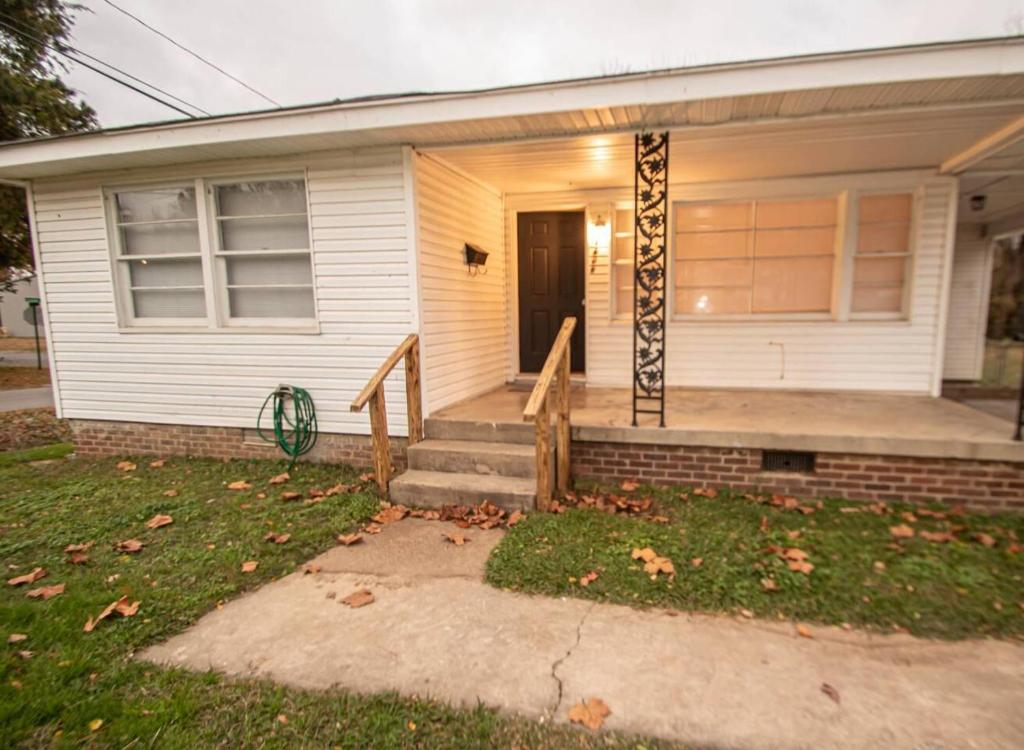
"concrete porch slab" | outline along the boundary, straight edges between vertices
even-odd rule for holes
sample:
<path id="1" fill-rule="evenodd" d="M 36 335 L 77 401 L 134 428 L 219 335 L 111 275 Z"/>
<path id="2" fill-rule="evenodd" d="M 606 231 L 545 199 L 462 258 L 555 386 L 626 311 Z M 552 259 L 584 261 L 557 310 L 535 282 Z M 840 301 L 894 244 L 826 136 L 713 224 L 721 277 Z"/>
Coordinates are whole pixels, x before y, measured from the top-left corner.
<path id="1" fill-rule="evenodd" d="M 768 449 L 1024 462 L 1024 444 L 1012 440 L 1013 425 L 998 417 L 947 399 L 924 396 L 844 392 L 669 388 L 666 394 L 666 428 L 657 428 L 655 418 L 644 416 L 639 427 L 631 427 L 631 392 L 626 389 L 574 387 L 571 397 L 573 439 L 583 441 Z M 519 423 L 530 391 L 516 386 L 507 386 L 440 410 L 431 419 L 487 423 Z"/>
<path id="2" fill-rule="evenodd" d="M 692 746 L 758 750 L 825 750 L 856 747 L 892 750 L 1017 749 L 1024 734 L 1024 716 L 1017 705 L 1024 690 L 1024 645 L 1001 641 L 940 642 L 813 627 L 814 640 L 797 636 L 791 624 L 639 610 L 578 600 L 531 597 L 489 588 L 479 580 L 488 554 L 502 532 L 467 530 L 471 542 L 459 548 L 440 539 L 448 524 L 405 519 L 358 546 L 334 549 L 316 559 L 324 571 L 313 575 L 293 574 L 208 614 L 192 629 L 142 653 L 140 657 L 163 664 L 267 678 L 306 688 L 341 687 L 362 692 L 392 690 L 472 707 L 479 701 L 501 709 L 565 722 L 570 706 L 585 697 L 599 696 L 611 707 L 608 728 L 662 737 Z M 376 602 L 353 611 L 337 600 L 363 585 L 374 591 Z M 841 697 L 838 705 L 821 692 L 822 683 L 833 685 Z"/>

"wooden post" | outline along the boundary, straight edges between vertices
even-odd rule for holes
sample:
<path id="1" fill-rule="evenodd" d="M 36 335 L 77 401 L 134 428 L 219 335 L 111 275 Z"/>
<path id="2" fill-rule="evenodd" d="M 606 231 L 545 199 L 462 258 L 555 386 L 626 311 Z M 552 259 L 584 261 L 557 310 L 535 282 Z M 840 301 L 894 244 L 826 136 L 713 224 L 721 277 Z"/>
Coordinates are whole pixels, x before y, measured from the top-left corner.
<path id="1" fill-rule="evenodd" d="M 370 416 L 372 439 L 373 463 L 376 481 L 383 496 L 387 498 L 391 467 L 390 463 L 390 449 L 388 433 L 385 398 L 383 384 L 382 382 L 375 389 L 370 399 Z"/>
<path id="2" fill-rule="evenodd" d="M 417 339 L 408 350 L 405 356 L 405 375 L 408 421 L 408 446 L 420 442 L 423 438 L 423 428 L 421 390 L 419 344 Z"/>
<path id="3" fill-rule="evenodd" d="M 558 371 L 556 382 L 556 451 L 557 469 L 556 480 L 559 493 L 564 493 L 570 489 L 570 444 L 571 440 L 570 427 L 570 349 L 566 347 Z"/>
<path id="4" fill-rule="evenodd" d="M 535 422 L 536 440 L 537 498 L 537 509 L 541 511 L 548 511 L 552 495 L 550 419 L 549 400 L 545 398 L 538 409 Z"/>

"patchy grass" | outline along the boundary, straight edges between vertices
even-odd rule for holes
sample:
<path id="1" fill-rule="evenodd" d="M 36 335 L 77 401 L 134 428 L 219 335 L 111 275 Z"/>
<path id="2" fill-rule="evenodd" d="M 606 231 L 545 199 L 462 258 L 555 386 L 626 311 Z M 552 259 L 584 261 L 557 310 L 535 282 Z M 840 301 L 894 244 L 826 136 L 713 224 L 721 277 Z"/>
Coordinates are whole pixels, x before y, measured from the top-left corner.
<path id="1" fill-rule="evenodd" d="M 917 635 L 951 638 L 1024 635 L 1024 552 L 1011 552 L 1015 538 L 1024 538 L 1024 516 L 950 515 L 949 521 L 922 517 L 910 522 L 900 516 L 913 508 L 897 506 L 882 516 L 870 512 L 842 513 L 841 507 L 865 507 L 839 500 L 827 500 L 809 516 L 765 505 L 742 495 L 721 491 L 713 500 L 678 489 L 651 491 L 655 501 L 653 513 L 663 515 L 668 523 L 655 523 L 648 517 L 612 515 L 594 509 L 570 509 L 560 515 L 533 514 L 510 530 L 488 561 L 487 579 L 492 585 L 527 592 L 705 612 L 735 612 L 744 608 L 761 617 L 853 625 L 891 630 L 895 625 Z M 661 573 L 652 581 L 630 551 L 648 547 L 673 561 L 677 574 L 673 581 Z M 957 541 L 941 544 L 919 538 L 896 540 L 888 529 L 902 523 L 918 530 L 944 531 L 950 523 L 964 527 L 956 533 Z M 782 558 L 767 547 L 803 549 L 814 568 L 809 575 L 789 570 Z M 972 538 L 976 532 L 991 534 L 997 546 L 988 548 Z M 578 579 L 594 569 L 600 574 L 585 588 Z M 761 579 L 773 579 L 779 590 L 766 591 Z M 767 519 L 768 531 L 760 531 L 762 517 Z"/>
<path id="2" fill-rule="evenodd" d="M 409 700 L 391 694 L 364 696 L 339 691 L 317 692 L 158 667 L 133 660 L 136 650 L 180 631 L 225 600 L 295 570 L 299 564 L 334 544 L 333 535 L 352 529 L 379 507 L 370 491 L 334 495 L 315 505 L 280 501 L 279 493 L 358 481 L 351 470 L 335 466 L 301 465 L 287 484 L 270 488 L 266 480 L 283 470 L 284 463 L 171 459 L 159 469 L 138 458 L 135 471 L 119 471 L 113 462 L 69 458 L 38 465 L 27 461 L 58 458 L 66 447 L 7 454 L 0 468 L 0 557 L 8 578 L 42 565 L 50 573 L 37 584 L 16 588 L 2 584 L 0 605 L 0 747 L 185 748 L 224 747 L 255 748 L 521 747 L 542 748 L 636 747 L 636 743 L 614 736 L 593 736 L 504 716 L 488 709 L 460 710 L 425 700 Z M 124 594 L 142 603 L 136 616 L 104 620 L 91 634 L 82 632 L 85 621 Z M 66 592 L 45 602 L 26 598 L 28 587 L 66 583 Z M 63 548 L 88 541 L 95 542 L 84 565 L 68 564 Z M 119 555 L 113 545 L 133 537 L 147 545 L 139 555 Z M 159 512 L 173 516 L 173 524 L 150 531 L 144 522 Z M 292 534 L 286 545 L 270 544 L 263 537 L 270 530 Z M 230 491 L 225 484 L 244 478 L 254 486 L 250 491 Z M 260 561 L 254 574 L 242 574 L 239 567 L 246 560 Z M 14 632 L 29 636 L 25 641 L 6 643 Z"/>
<path id="3" fill-rule="evenodd" d="M 49 371 L 46 367 L 39 369 L 32 367 L 12 367 L 0 366 L 0 390 L 12 390 L 28 388 L 35 388 L 49 385 L 51 381 Z"/>
<path id="4" fill-rule="evenodd" d="M 52 445 L 56 443 L 63 443 L 71 441 L 71 431 L 66 421 L 57 419 L 53 408 L 40 408 L 36 409 L 25 409 L 0 413 L 0 452 Z"/>

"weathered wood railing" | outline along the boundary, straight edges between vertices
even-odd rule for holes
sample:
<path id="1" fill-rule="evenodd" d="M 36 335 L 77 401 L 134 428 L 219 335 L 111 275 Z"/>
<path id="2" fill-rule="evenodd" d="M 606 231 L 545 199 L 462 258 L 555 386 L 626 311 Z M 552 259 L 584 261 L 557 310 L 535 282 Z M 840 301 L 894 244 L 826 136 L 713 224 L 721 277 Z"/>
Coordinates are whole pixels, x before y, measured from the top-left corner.
<path id="1" fill-rule="evenodd" d="M 408 444 L 413 445 L 423 439 L 423 426 L 420 379 L 419 340 L 417 334 L 410 334 L 385 360 L 350 405 L 351 412 L 360 412 L 369 401 L 372 439 L 373 467 L 376 481 L 382 494 L 387 497 L 392 465 L 391 461 L 384 388 L 384 380 L 403 356 L 405 360 L 405 376 L 408 428 Z"/>
<path id="2" fill-rule="evenodd" d="M 534 421 L 535 426 L 537 485 L 537 506 L 539 510 L 548 510 L 552 495 L 550 404 L 549 399 L 552 381 L 555 380 L 554 399 L 556 418 L 556 485 L 559 492 L 564 492 L 570 488 L 570 381 L 571 355 L 569 345 L 577 320 L 573 317 L 568 317 L 563 322 L 523 412 L 524 422 Z"/>

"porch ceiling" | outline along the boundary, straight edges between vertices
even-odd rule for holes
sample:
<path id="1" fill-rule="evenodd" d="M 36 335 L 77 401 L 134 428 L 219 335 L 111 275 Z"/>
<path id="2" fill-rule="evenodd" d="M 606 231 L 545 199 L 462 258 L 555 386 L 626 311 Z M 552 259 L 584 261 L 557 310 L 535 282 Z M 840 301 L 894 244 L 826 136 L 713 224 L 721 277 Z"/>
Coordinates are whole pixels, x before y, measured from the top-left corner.
<path id="1" fill-rule="evenodd" d="M 670 181 L 680 183 L 694 183 L 748 180 L 776 177 L 924 168 L 936 169 L 944 160 L 1021 115 L 1024 105 L 1017 102 L 966 106 L 919 107 L 898 111 L 875 111 L 823 116 L 673 128 L 671 144 Z M 456 167 L 507 193 L 541 192 L 630 186 L 633 181 L 633 139 L 630 132 L 522 142 L 441 148 L 434 151 Z"/>

